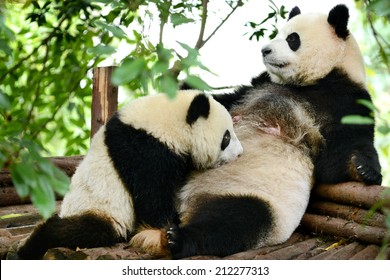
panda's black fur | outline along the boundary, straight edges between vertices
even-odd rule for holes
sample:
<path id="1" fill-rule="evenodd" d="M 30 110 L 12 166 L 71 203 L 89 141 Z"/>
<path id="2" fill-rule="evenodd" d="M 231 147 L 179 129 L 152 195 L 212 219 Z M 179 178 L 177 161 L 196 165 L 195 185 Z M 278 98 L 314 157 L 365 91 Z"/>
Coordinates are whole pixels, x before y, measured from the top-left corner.
<path id="1" fill-rule="evenodd" d="M 315 163 L 315 177 L 317 184 L 326 183 L 330 184 L 351 181 L 361 181 L 369 185 L 381 184 L 380 166 L 377 153 L 374 147 L 374 125 L 366 124 L 362 125 L 356 124 L 342 124 L 341 120 L 343 116 L 356 115 L 370 117 L 372 112 L 365 106 L 359 103 L 358 100 L 372 101 L 366 89 L 350 80 L 342 70 L 334 69 L 325 77 L 319 80 L 313 85 L 306 86 L 284 85 L 287 90 L 282 93 L 275 86 L 275 94 L 290 96 L 299 102 L 308 102 L 315 112 L 316 120 L 320 125 L 320 130 L 326 142 Z M 252 80 L 252 86 L 243 86 L 233 94 L 215 96 L 216 99 L 229 109 L 234 105 L 245 99 L 246 95 L 253 89 L 266 87 L 271 90 L 274 84 L 270 79 L 269 73 L 265 72 Z"/>

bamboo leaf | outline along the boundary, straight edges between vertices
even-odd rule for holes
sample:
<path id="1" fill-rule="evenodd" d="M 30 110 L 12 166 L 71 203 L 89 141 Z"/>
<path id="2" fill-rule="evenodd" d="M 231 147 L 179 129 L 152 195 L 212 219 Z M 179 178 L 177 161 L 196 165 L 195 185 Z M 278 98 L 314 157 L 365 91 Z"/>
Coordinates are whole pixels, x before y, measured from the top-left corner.
<path id="1" fill-rule="evenodd" d="M 341 123 L 344 124 L 350 124 L 365 125 L 369 125 L 374 124 L 374 119 L 371 119 L 373 118 L 357 115 L 348 115 L 350 116 L 345 116 L 341 119 Z"/>
<path id="2" fill-rule="evenodd" d="M 187 83 L 192 87 L 197 89 L 205 91 L 210 90 L 213 88 L 210 86 L 204 81 L 200 78 L 196 76 L 192 75 L 188 75 L 185 81 Z"/>
<path id="3" fill-rule="evenodd" d="M 133 60 L 126 60 L 122 65 L 118 67 L 113 71 L 112 78 L 112 83 L 115 85 L 121 85 L 130 82 L 136 78 L 145 70 L 146 66 L 146 62 L 141 58 L 137 58 Z"/>

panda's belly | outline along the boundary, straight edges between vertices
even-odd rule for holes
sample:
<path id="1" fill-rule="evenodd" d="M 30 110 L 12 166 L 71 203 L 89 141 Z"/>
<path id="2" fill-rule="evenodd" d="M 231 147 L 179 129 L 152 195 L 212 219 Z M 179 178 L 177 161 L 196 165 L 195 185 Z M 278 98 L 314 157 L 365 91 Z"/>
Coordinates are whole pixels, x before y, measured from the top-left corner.
<path id="1" fill-rule="evenodd" d="M 102 128 L 95 136 L 90 151 L 77 169 L 72 178 L 69 192 L 65 196 L 61 206 L 60 217 L 64 217 L 76 215 L 81 215 L 86 212 L 90 212 L 110 218 L 116 230 L 122 237 L 126 237 L 127 231 L 132 231 L 134 224 L 134 212 L 131 198 L 118 176 L 114 168 L 108 155 L 106 147 L 104 144 L 104 134 Z"/>
<path id="2" fill-rule="evenodd" d="M 266 240 L 259 240 L 259 246 L 283 242 L 288 238 L 298 225 L 307 206 L 312 182 L 312 174 L 313 166 L 309 158 L 302 153 L 298 148 L 286 143 L 278 136 L 263 134 L 259 135 L 259 132 L 255 130 L 250 133 L 241 133 L 238 129 L 237 134 L 244 148 L 244 154 L 236 160 L 223 166 L 200 173 L 195 173 L 188 183 L 184 186 L 179 196 L 179 205 L 181 214 L 185 216 L 186 212 L 195 209 L 200 200 L 213 195 L 251 195 L 268 202 L 271 206 L 274 220 L 273 231 Z"/>

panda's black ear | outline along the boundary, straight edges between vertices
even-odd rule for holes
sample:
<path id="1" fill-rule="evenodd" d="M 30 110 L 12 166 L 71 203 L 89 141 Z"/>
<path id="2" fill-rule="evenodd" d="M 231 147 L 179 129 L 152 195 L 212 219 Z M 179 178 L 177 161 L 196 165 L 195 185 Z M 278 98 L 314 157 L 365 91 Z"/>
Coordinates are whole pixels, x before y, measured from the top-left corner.
<path id="1" fill-rule="evenodd" d="M 336 33 L 338 37 L 344 39 L 344 40 L 348 37 L 349 33 L 348 26 L 347 28 L 349 17 L 349 13 L 348 9 L 345 5 L 341 4 L 336 6 L 329 12 L 328 19 L 327 19 L 329 24 L 334 28 Z"/>
<path id="2" fill-rule="evenodd" d="M 301 14 L 301 13 L 300 9 L 296 6 L 290 11 L 288 19 L 289 20 L 297 15 Z"/>
<path id="3" fill-rule="evenodd" d="M 195 96 L 190 105 L 187 113 L 186 122 L 190 125 L 192 125 L 199 117 L 203 117 L 207 119 L 210 111 L 210 103 L 209 99 L 206 95 L 202 94 L 200 94 Z"/>

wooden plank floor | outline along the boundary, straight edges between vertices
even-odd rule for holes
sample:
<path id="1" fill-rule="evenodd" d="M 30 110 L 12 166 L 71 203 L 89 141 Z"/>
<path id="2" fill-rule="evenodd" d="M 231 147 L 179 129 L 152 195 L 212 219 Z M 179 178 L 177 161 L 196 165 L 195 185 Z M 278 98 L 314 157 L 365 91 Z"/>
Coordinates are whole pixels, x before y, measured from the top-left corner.
<path id="1" fill-rule="evenodd" d="M 266 260 L 287 260 L 291 259 L 302 260 L 308 260 L 312 259 L 317 260 L 346 260 L 350 259 L 359 260 L 390 259 L 390 252 L 389 248 L 383 250 L 382 245 L 363 242 L 353 237 L 348 238 L 314 233 L 304 226 L 300 226 L 288 241 L 282 244 L 238 253 L 224 258 L 225 259 Z M 7 251 L 21 239 L 27 237 L 36 225 L 41 219 L 35 208 L 30 204 L 0 207 L 0 250 L 0 255 L 1 259 L 6 259 Z M 124 259 L 128 260 L 145 259 L 153 259 L 153 257 L 128 246 L 126 243 L 120 243 L 111 247 L 72 250 L 65 248 L 58 248 L 50 249 L 46 254 L 44 259 L 70 259 L 75 260 L 90 259 Z M 188 259 L 220 259 L 219 257 L 211 256 L 195 256 Z"/>

